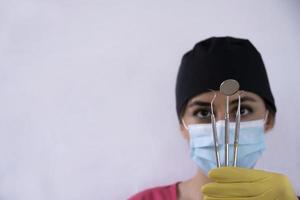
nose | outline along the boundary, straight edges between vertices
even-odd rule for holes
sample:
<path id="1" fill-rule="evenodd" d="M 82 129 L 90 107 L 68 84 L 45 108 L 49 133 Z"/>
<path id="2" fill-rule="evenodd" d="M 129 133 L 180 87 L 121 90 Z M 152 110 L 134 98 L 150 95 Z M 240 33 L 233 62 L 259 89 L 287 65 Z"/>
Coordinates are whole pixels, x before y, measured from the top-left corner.
<path id="1" fill-rule="evenodd" d="M 216 121 L 224 120 L 225 118 L 225 110 L 219 110 L 215 113 L 215 117 Z"/>

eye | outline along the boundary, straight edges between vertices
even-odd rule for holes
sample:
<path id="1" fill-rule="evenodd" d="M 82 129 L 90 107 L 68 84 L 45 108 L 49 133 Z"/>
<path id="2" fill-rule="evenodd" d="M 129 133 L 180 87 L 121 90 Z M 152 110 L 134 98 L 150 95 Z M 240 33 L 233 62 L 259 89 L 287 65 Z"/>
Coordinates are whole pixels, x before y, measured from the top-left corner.
<path id="1" fill-rule="evenodd" d="M 243 106 L 241 106 L 240 111 L 241 116 L 245 116 L 251 114 L 253 111 L 251 108 Z"/>
<path id="2" fill-rule="evenodd" d="M 211 115 L 211 111 L 210 110 L 202 109 L 198 109 L 200 110 L 196 110 L 193 114 L 195 116 L 199 118 L 200 119 L 210 119 Z"/>

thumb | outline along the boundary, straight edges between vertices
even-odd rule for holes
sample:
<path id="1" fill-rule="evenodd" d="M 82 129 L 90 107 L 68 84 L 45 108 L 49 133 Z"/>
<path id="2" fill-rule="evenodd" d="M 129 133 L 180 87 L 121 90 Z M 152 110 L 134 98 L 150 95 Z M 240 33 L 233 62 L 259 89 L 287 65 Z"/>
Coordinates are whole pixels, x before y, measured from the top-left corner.
<path id="1" fill-rule="evenodd" d="M 223 167 L 219 168 L 216 168 L 210 171 L 208 175 L 209 178 L 216 182 L 226 183 L 227 182 L 254 182 L 259 181 L 263 179 L 265 179 L 271 176 L 271 173 L 261 170 L 257 170 L 245 168 L 235 167 Z"/>

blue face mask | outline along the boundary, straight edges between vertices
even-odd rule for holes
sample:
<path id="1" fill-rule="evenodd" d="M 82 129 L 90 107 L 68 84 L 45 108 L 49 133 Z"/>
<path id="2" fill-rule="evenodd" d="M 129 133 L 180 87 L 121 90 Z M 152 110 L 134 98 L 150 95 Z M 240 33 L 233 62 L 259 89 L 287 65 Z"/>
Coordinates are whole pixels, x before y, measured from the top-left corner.
<path id="1" fill-rule="evenodd" d="M 237 167 L 253 168 L 265 149 L 265 145 L 264 126 L 265 121 L 263 120 L 257 120 L 242 122 L 240 123 L 239 144 Z M 190 147 L 190 154 L 191 158 L 195 161 L 199 168 L 207 174 L 212 169 L 217 167 L 214 145 L 212 126 L 211 124 L 192 124 L 187 127 L 189 132 L 190 139 L 189 143 Z M 225 127 L 225 123 L 223 120 L 216 123 L 218 137 L 220 157 L 220 162 L 224 167 L 224 147 Z M 234 137 L 235 123 L 230 123 L 230 134 L 229 157 L 229 164 L 232 165 L 233 163 L 233 147 Z"/>

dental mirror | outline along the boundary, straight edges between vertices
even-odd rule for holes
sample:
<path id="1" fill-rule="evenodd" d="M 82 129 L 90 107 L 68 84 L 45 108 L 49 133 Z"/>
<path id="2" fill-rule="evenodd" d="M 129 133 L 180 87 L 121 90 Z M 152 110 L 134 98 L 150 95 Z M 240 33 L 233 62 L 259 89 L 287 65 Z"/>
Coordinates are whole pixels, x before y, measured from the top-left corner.
<path id="1" fill-rule="evenodd" d="M 221 85 L 220 86 L 220 92 L 226 96 L 231 96 L 235 94 L 239 89 L 239 84 L 236 80 L 232 79 L 228 79 L 228 80 L 223 81 Z"/>

